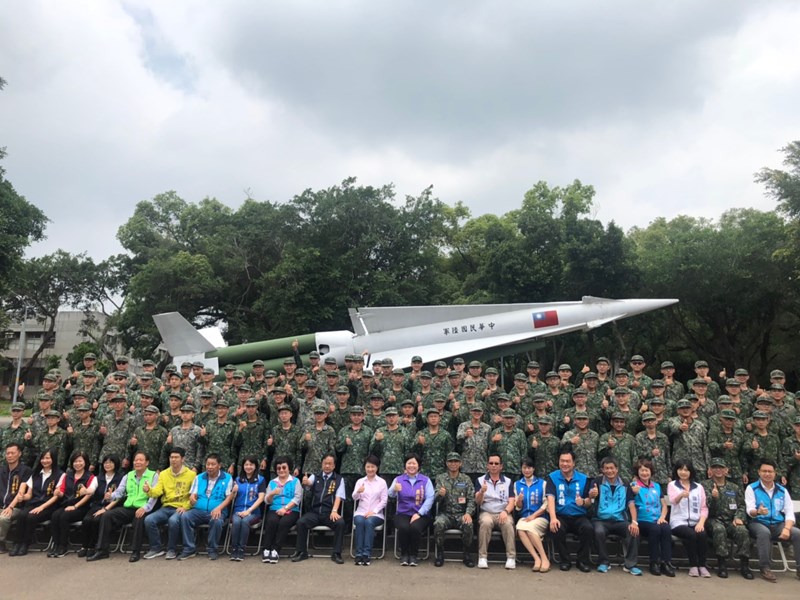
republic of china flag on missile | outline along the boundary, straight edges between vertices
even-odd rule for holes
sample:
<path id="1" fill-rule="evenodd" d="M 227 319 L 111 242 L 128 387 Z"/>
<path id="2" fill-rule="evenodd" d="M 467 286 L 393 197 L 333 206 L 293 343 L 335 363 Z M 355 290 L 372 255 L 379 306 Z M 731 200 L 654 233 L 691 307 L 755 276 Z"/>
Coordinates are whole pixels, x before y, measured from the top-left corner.
<path id="1" fill-rule="evenodd" d="M 558 315 L 556 310 L 544 311 L 533 313 L 533 325 L 534 329 L 554 326 L 559 324 Z"/>

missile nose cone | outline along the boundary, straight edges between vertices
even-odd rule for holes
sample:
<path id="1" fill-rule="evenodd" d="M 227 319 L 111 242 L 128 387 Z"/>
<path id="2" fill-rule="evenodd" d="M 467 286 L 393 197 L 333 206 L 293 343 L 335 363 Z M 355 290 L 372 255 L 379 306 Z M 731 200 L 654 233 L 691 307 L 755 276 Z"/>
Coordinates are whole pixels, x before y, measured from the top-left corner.
<path id="1" fill-rule="evenodd" d="M 666 307 L 679 302 L 679 299 L 627 299 L 622 301 L 626 306 L 626 313 L 629 315 L 638 314 Z"/>

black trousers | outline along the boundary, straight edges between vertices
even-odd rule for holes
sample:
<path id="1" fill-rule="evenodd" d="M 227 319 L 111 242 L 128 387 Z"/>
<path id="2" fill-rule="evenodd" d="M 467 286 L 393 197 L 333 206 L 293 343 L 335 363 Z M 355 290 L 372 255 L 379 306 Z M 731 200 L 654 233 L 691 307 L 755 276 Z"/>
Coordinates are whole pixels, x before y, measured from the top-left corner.
<path id="1" fill-rule="evenodd" d="M 398 537 L 398 544 L 401 556 L 417 556 L 419 551 L 419 547 L 422 536 L 431 524 L 431 518 L 428 516 L 422 516 L 412 523 L 411 520 L 411 515 L 400 514 L 396 514 L 394 521 L 396 533 Z"/>
<path id="2" fill-rule="evenodd" d="M 681 539 L 686 550 L 689 561 L 690 567 L 706 567 L 707 545 L 707 537 L 705 531 L 697 533 L 693 527 L 686 525 L 681 525 L 672 529 L 672 534 Z"/>
<path id="3" fill-rule="evenodd" d="M 52 513 L 50 527 L 55 549 L 60 549 L 67 546 L 70 525 L 75 522 L 82 521 L 88 510 L 88 505 L 85 505 L 67 512 L 66 507 L 59 508 Z"/>
<path id="4" fill-rule="evenodd" d="M 594 535 L 594 529 L 592 524 L 586 516 L 576 516 L 556 515 L 561 524 L 559 530 L 553 534 L 554 546 L 559 555 L 560 561 L 565 563 L 571 562 L 570 555 L 566 545 L 567 534 L 570 533 L 577 535 L 579 542 L 579 546 L 577 554 L 577 560 L 582 563 L 588 565 L 590 561 L 590 551 L 591 545 Z"/>
<path id="5" fill-rule="evenodd" d="M 81 528 L 83 535 L 83 548 L 94 548 L 97 540 L 100 524 L 101 515 L 95 518 L 94 513 L 100 510 L 103 507 L 96 505 L 91 505 L 89 509 L 83 518 Z"/>
<path id="6" fill-rule="evenodd" d="M 320 526 L 326 526 L 332 529 L 334 534 L 334 541 L 332 553 L 341 554 L 342 545 L 345 528 L 345 519 L 341 518 L 336 521 L 330 521 L 329 514 L 307 513 L 301 517 L 297 523 L 297 544 L 296 548 L 297 552 L 307 552 L 308 532 L 315 527 Z"/>
<path id="7" fill-rule="evenodd" d="M 125 525 L 132 524 L 132 541 L 131 548 L 132 552 L 141 552 L 144 527 L 144 518 L 148 513 L 141 518 L 136 518 L 136 508 L 128 508 L 124 507 L 116 507 L 102 514 L 99 518 L 99 526 L 96 547 L 98 551 L 108 551 L 110 546 L 110 537 L 112 532 L 117 529 L 121 529 Z"/>
<path id="8" fill-rule="evenodd" d="M 264 541 L 263 548 L 267 550 L 275 550 L 280 554 L 281 549 L 291 528 L 299 520 L 299 513 L 294 511 L 289 512 L 283 516 L 278 515 L 275 511 L 270 510 L 267 514 L 264 526 Z"/>
<path id="9" fill-rule="evenodd" d="M 42 511 L 36 514 L 29 512 L 33 509 L 24 510 L 17 521 L 16 537 L 14 541 L 18 543 L 31 544 L 33 543 L 35 531 L 38 525 L 50 519 L 57 507 L 51 505 Z"/>

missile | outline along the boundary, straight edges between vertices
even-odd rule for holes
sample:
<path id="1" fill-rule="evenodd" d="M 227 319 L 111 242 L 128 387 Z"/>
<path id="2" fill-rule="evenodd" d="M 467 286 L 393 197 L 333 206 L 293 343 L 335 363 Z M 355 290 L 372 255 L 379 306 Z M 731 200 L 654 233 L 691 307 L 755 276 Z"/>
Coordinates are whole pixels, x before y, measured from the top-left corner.
<path id="1" fill-rule="evenodd" d="M 263 360 L 267 369 L 281 370 L 284 359 L 292 356 L 292 342 L 298 339 L 300 355 L 307 361 L 308 353 L 315 349 L 324 358 L 332 355 L 341 366 L 347 354 L 366 354 L 365 362 L 367 367 L 373 358 L 392 358 L 395 367 L 408 368 L 414 355 L 422 356 L 426 363 L 479 353 L 486 356 L 486 351 L 495 351 L 497 356 L 518 352 L 537 339 L 577 331 L 587 331 L 617 320 L 676 304 L 678 299 L 612 299 L 584 296 L 581 301 L 537 303 L 387 307 L 368 307 L 348 310 L 353 330 L 320 332 L 217 348 L 205 339 L 183 316 L 176 312 L 164 313 L 152 316 L 165 346 L 176 362 L 200 361 L 219 372 L 220 364 L 233 364 L 248 372 L 254 360 Z"/>

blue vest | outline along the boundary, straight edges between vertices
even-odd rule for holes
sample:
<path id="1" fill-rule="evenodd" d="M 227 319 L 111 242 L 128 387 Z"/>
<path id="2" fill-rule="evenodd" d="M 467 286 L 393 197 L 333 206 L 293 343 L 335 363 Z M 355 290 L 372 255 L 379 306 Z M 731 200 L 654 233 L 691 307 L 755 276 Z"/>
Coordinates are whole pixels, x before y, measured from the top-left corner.
<path id="1" fill-rule="evenodd" d="M 586 475 L 574 470 L 572 479 L 567 482 L 560 470 L 555 470 L 548 476 L 555 489 L 555 500 L 556 514 L 568 516 L 584 516 L 588 513 L 583 506 L 578 506 L 575 500 L 577 495 L 583 496 L 588 479 Z"/>
<path id="2" fill-rule="evenodd" d="M 620 478 L 617 478 L 614 487 L 604 478 L 599 487 L 599 494 L 597 500 L 597 518 L 601 520 L 620 521 L 625 520 L 626 504 L 627 487 Z"/>
<path id="3" fill-rule="evenodd" d="M 234 513 L 241 512 L 247 510 L 251 507 L 258 497 L 259 489 L 264 483 L 264 476 L 258 475 L 255 481 L 248 481 L 240 477 L 237 481 L 238 490 L 234 504 Z M 261 514 L 263 506 L 259 506 L 255 512 Z"/>
<path id="4" fill-rule="evenodd" d="M 529 516 L 541 508 L 545 498 L 545 481 L 534 477 L 530 486 L 526 485 L 526 482 L 524 478 L 514 483 L 515 495 L 523 498 L 522 508 L 519 515 L 524 518 Z M 547 512 L 541 515 L 547 519 Z"/>
<path id="5" fill-rule="evenodd" d="M 638 480 L 636 484 L 641 488 L 635 499 L 635 503 L 637 510 L 637 519 L 642 522 L 653 523 L 657 522 L 661 515 L 662 506 L 661 503 L 661 491 L 660 484 L 651 481 L 650 487 L 643 486 Z"/>
<path id="6" fill-rule="evenodd" d="M 286 506 L 294 500 L 295 490 L 299 480 L 291 475 L 290 478 L 284 486 L 282 494 L 273 496 L 269 508 L 271 510 L 276 511 Z M 277 484 L 274 479 L 269 482 L 267 491 L 269 491 L 277 488 Z M 299 512 L 300 508 L 299 506 L 295 506 L 290 510 L 293 512 Z"/>
<path id="7" fill-rule="evenodd" d="M 197 476 L 197 499 L 194 508 L 208 512 L 210 512 L 218 507 L 226 498 L 226 490 L 231 481 L 231 477 L 227 472 L 221 471 L 211 491 L 210 495 L 206 495 L 209 481 L 207 472 L 204 472 Z M 227 516 L 227 509 L 223 511 L 223 516 Z"/>
<path id="8" fill-rule="evenodd" d="M 751 519 L 768 526 L 782 523 L 786 520 L 783 512 L 785 507 L 785 499 L 786 491 L 784 487 L 777 483 L 774 484 L 774 491 L 771 499 L 769 495 L 758 480 L 749 486 L 754 492 L 756 507 L 763 505 L 769 509 L 769 514 L 765 515 L 758 515 Z"/>

